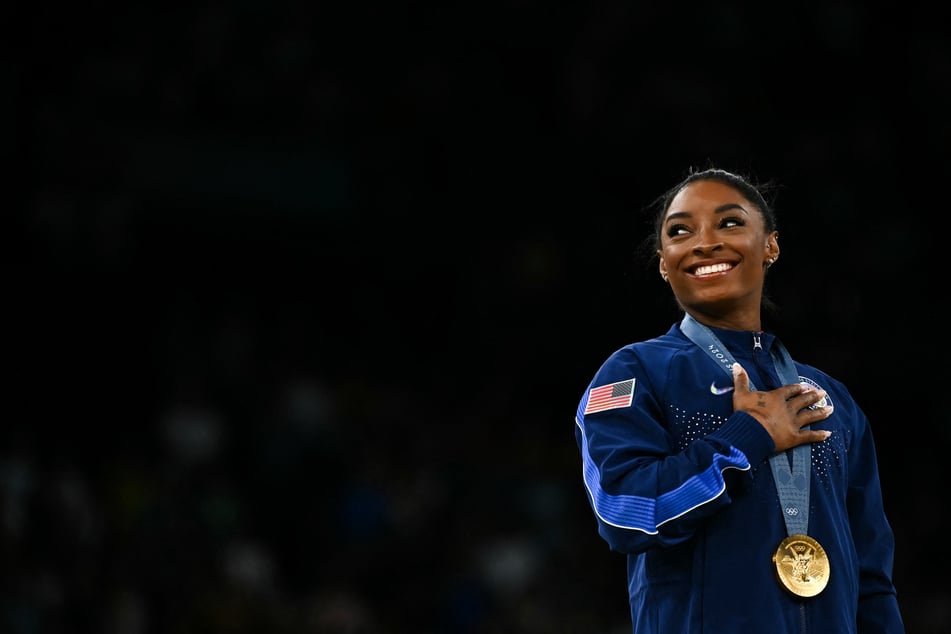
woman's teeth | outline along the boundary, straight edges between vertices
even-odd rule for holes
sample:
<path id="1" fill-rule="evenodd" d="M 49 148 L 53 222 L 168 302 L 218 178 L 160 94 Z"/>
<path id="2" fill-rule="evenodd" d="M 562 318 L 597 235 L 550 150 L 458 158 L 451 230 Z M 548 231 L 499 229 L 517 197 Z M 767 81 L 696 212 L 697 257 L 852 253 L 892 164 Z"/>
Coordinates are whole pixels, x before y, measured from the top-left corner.
<path id="1" fill-rule="evenodd" d="M 710 265 L 698 267 L 694 272 L 694 274 L 699 276 L 726 271 L 732 268 L 732 265 L 725 263 L 719 263 L 721 264 Z"/>

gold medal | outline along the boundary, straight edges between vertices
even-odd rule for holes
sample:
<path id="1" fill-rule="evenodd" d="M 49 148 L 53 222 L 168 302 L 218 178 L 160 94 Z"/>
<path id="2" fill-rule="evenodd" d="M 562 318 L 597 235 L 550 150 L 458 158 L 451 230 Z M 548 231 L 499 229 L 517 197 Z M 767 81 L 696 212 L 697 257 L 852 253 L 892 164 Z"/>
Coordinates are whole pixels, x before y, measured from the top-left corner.
<path id="1" fill-rule="evenodd" d="M 820 593 L 827 585 L 830 574 L 829 560 L 823 548 L 815 539 L 803 534 L 795 534 L 787 537 L 780 544 L 772 558 L 779 580 L 785 588 L 797 596 L 812 597 Z"/>

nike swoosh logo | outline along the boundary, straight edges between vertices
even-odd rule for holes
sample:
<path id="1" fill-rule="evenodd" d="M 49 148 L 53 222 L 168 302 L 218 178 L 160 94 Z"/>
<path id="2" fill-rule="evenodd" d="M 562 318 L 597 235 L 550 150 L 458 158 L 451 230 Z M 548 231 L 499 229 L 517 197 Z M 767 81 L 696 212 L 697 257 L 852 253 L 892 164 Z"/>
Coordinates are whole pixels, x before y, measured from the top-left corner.
<path id="1" fill-rule="evenodd" d="M 716 395 L 720 395 L 725 394 L 734 390 L 733 386 L 720 387 L 720 388 L 716 387 L 715 382 L 711 383 L 710 390 L 712 394 Z"/>

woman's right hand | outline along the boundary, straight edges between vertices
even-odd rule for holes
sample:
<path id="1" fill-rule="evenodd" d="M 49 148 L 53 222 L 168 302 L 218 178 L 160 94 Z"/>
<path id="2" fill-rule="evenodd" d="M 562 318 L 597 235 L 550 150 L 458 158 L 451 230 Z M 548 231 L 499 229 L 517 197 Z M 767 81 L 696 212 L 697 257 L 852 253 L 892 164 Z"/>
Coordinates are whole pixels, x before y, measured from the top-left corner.
<path id="1" fill-rule="evenodd" d="M 827 418 L 834 411 L 831 405 L 815 406 L 825 398 L 826 393 L 809 385 L 800 383 L 785 385 L 770 391 L 749 391 L 749 375 L 737 362 L 732 365 L 734 383 L 733 400 L 734 411 L 744 411 L 756 418 L 773 439 L 776 451 L 782 451 L 802 444 L 823 441 L 831 435 L 831 431 L 806 429 L 802 428 Z"/>

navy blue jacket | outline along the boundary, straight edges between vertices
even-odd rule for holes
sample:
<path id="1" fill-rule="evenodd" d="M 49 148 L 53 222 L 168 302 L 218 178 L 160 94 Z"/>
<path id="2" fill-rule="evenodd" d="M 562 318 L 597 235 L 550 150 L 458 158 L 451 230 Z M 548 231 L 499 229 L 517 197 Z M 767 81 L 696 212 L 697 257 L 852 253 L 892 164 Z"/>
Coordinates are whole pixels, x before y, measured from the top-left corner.
<path id="1" fill-rule="evenodd" d="M 632 624 L 636 634 L 883 633 L 904 633 L 893 581 L 894 536 L 884 513 L 875 448 L 868 420 L 843 384 L 811 366 L 795 362 L 800 379 L 827 391 L 834 412 L 812 428 L 832 430 L 830 439 L 811 445 L 810 507 L 808 533 L 822 545 L 829 559 L 828 585 L 816 597 L 802 598 L 791 594 L 778 582 L 772 556 L 787 533 L 769 461 L 775 446 L 765 429 L 748 413 L 732 411 L 731 377 L 675 324 L 664 336 L 622 347 L 605 360 L 582 397 L 576 415 L 576 438 L 583 462 L 583 478 L 600 533 L 612 550 L 626 554 Z M 781 385 L 768 353 L 776 340 L 770 333 L 711 329 L 747 372 L 756 388 L 767 390 Z"/>

